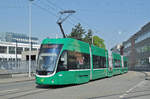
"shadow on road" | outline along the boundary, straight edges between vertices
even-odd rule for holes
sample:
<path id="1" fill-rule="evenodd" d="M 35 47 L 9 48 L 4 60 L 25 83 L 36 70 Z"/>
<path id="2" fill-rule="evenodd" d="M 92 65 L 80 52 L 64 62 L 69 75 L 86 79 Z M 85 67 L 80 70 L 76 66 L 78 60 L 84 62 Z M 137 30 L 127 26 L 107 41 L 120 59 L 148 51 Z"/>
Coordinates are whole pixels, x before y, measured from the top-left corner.
<path id="1" fill-rule="evenodd" d="M 57 89 L 70 87 L 84 85 L 82 84 L 71 84 L 67 85 L 36 85 L 36 88 L 45 89 Z M 84 84 L 86 84 L 85 82 Z"/>
<path id="2" fill-rule="evenodd" d="M 80 84 L 76 84 L 62 85 L 36 85 L 36 88 L 38 88 L 49 89 L 47 88 L 51 89 L 64 88 L 68 87 L 79 86 L 87 84 L 91 82 L 93 82 L 99 80 L 106 79 L 110 79 L 106 77 L 102 78 L 100 78 L 98 79 L 92 80 L 89 82 L 84 83 Z"/>

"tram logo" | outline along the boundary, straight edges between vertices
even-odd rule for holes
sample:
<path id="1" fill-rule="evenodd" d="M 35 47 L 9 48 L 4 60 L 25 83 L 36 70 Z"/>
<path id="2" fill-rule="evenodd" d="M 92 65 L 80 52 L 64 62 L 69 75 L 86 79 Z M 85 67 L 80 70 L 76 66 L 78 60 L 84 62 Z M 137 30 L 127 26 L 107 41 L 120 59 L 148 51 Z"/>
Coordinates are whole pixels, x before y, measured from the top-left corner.
<path id="1" fill-rule="evenodd" d="M 39 80 L 42 82 L 44 82 L 44 79 Z"/>

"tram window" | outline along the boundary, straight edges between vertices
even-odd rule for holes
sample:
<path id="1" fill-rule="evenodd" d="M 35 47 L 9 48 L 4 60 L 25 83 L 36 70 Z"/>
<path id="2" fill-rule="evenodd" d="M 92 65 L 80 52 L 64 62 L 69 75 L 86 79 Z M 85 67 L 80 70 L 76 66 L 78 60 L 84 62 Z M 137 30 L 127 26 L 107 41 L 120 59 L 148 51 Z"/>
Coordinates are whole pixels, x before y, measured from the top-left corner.
<path id="1" fill-rule="evenodd" d="M 84 66 L 87 70 L 88 69 L 90 68 L 90 55 L 88 54 L 84 54 Z"/>
<path id="2" fill-rule="evenodd" d="M 106 68 L 106 58 L 104 57 L 102 57 L 102 64 L 103 68 Z"/>
<path id="3" fill-rule="evenodd" d="M 90 67 L 90 55 L 89 54 L 81 53 L 73 51 L 64 51 L 62 55 L 60 57 L 58 64 L 58 69 L 56 70 L 61 71 L 62 71 L 70 69 L 89 69 Z"/>
<path id="4" fill-rule="evenodd" d="M 102 68 L 106 68 L 106 58 L 102 56 L 99 56 L 93 55 L 93 68 L 95 69 Z"/>
<path id="5" fill-rule="evenodd" d="M 58 71 L 63 71 L 68 70 L 67 63 L 67 51 L 64 51 L 60 57 L 58 64 Z"/>
<path id="6" fill-rule="evenodd" d="M 114 60 L 115 66 L 114 64 L 115 68 L 117 68 L 121 67 L 120 62 L 121 61 L 116 59 Z"/>
<path id="7" fill-rule="evenodd" d="M 127 61 L 124 61 L 124 67 L 127 67 Z"/>
<path id="8" fill-rule="evenodd" d="M 90 55 L 88 54 L 78 52 L 72 51 L 68 51 L 68 68 L 71 69 L 89 69 L 90 67 Z"/>
<path id="9" fill-rule="evenodd" d="M 93 67 L 94 69 L 99 68 L 100 64 L 99 63 L 99 57 L 94 55 L 93 56 Z"/>

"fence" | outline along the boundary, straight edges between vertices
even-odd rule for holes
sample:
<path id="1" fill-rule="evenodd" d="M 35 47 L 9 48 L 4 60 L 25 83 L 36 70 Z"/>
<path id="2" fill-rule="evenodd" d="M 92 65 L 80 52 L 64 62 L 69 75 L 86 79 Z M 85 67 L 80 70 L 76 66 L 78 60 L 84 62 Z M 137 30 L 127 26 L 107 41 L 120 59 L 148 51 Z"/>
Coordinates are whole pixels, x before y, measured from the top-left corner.
<path id="1" fill-rule="evenodd" d="M 129 70 L 138 71 L 150 71 L 150 65 L 146 65 L 144 66 L 131 66 L 130 65 Z"/>
<path id="2" fill-rule="evenodd" d="M 0 74 L 5 73 L 27 73 L 29 70 L 29 61 L 16 61 L 18 62 L 14 61 L 0 61 Z M 131 66 L 127 67 L 130 69 L 128 70 L 141 71 L 150 71 L 150 65 L 147 65 L 143 66 Z M 31 61 L 31 72 L 34 73 L 35 73 L 37 66 L 36 61 Z"/>
<path id="3" fill-rule="evenodd" d="M 29 61 L 16 61 L 18 62 L 14 61 L 0 61 L 0 69 L 1 73 L 27 73 L 29 70 Z M 36 66 L 36 61 L 31 61 L 31 72 L 34 73 L 35 73 L 37 65 Z"/>

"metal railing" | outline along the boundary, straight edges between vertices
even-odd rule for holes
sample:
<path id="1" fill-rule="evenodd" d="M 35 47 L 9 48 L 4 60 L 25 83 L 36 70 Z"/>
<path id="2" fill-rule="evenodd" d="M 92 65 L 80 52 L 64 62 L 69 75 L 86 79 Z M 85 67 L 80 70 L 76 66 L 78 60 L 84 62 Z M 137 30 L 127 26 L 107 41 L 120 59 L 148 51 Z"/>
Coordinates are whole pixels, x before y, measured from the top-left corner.
<path id="1" fill-rule="evenodd" d="M 29 71 L 29 61 L 0 61 L 0 69 L 1 73 L 28 73 Z M 37 66 L 36 61 L 31 61 L 31 72 L 34 73 L 35 73 L 36 69 Z"/>
<path id="2" fill-rule="evenodd" d="M 150 65 L 146 65 L 144 66 L 131 66 L 130 65 L 129 70 L 138 71 L 150 71 Z"/>

